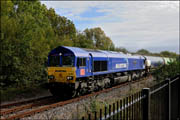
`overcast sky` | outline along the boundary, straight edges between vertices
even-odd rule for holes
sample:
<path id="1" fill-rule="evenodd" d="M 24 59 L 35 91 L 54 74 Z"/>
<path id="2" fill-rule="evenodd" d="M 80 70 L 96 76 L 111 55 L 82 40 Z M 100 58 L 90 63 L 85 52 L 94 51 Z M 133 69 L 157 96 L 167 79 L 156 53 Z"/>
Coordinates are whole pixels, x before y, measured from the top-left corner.
<path id="1" fill-rule="evenodd" d="M 152 52 L 158 52 L 166 50 L 174 52 L 179 53 L 179 1 L 172 1 L 174 2 L 167 1 L 163 1 L 159 2 L 155 1 L 151 2 L 139 1 L 134 2 L 130 1 L 68 1 L 40 1 L 44 4 L 49 8 L 51 7 L 55 9 L 56 13 L 62 16 L 64 16 L 73 21 L 77 29 L 82 31 L 87 28 L 101 27 L 105 31 L 106 35 L 110 37 L 114 43 L 116 47 L 123 47 L 127 49 L 132 52 L 136 51 L 143 48 L 148 50 Z"/>

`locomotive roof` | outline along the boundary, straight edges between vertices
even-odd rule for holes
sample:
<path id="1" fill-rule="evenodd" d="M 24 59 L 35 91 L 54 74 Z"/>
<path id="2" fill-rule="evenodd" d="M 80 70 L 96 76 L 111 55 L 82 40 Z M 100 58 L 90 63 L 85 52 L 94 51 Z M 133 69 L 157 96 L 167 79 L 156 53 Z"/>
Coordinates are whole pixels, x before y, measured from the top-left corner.
<path id="1" fill-rule="evenodd" d="M 57 48 L 64 48 L 69 50 L 74 53 L 75 56 L 80 57 L 88 57 L 89 56 L 88 52 L 80 48 L 76 47 L 60 46 Z"/>
<path id="2" fill-rule="evenodd" d="M 140 59 L 138 58 L 143 58 L 143 57 L 135 55 L 136 56 L 132 55 L 128 55 L 121 52 L 110 51 L 98 50 L 88 49 L 84 48 L 72 47 L 64 46 L 60 46 L 56 48 L 51 51 L 50 54 L 54 53 L 63 48 L 69 50 L 77 57 L 88 57 L 90 53 L 91 53 L 93 57 L 105 57 L 116 58 L 120 58 L 118 57 L 123 58 L 135 58 Z"/>
<path id="3" fill-rule="evenodd" d="M 125 54 L 112 51 L 107 51 L 99 50 L 89 49 L 83 48 L 69 47 L 65 47 L 64 45 L 64 47 L 69 49 L 73 52 L 77 54 L 74 55 L 79 56 L 79 55 L 82 51 L 84 54 L 87 54 L 83 56 L 85 57 L 89 56 L 89 53 L 91 53 L 93 57 L 126 57 L 126 55 Z"/>

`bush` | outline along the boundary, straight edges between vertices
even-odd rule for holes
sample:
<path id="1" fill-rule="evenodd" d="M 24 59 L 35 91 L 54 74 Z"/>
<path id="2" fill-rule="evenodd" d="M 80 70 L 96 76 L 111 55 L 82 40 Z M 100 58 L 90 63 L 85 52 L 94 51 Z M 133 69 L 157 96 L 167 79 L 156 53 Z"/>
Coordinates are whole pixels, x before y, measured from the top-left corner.
<path id="1" fill-rule="evenodd" d="M 153 76 L 155 76 L 158 81 L 161 81 L 166 79 L 167 78 L 171 78 L 176 76 L 180 74 L 180 60 L 175 60 L 177 61 L 172 61 L 168 63 L 170 64 L 164 65 L 164 66 L 160 68 L 155 70 L 154 72 L 153 70 Z"/>

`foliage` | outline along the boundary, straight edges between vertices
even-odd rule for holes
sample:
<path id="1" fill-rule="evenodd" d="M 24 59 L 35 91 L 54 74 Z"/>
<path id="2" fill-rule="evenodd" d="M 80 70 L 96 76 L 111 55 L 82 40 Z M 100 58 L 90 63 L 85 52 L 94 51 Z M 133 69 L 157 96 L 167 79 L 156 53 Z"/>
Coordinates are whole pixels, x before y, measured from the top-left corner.
<path id="1" fill-rule="evenodd" d="M 180 55 L 177 54 L 173 52 L 166 51 L 162 51 L 159 53 L 152 53 L 145 49 L 141 49 L 137 51 L 136 54 L 144 55 L 153 56 L 159 56 L 163 57 L 176 58 L 179 56 L 180 56 Z"/>
<path id="2" fill-rule="evenodd" d="M 153 70 L 153 74 L 157 79 L 157 80 L 161 81 L 162 80 L 166 80 L 164 79 L 175 77 L 175 76 L 180 74 L 180 60 L 175 60 L 177 61 L 173 61 L 168 64 L 169 65 L 164 65 L 164 66 L 160 68 L 155 70 L 154 72 Z"/>
<path id="3" fill-rule="evenodd" d="M 58 15 L 53 8 L 48 9 L 37 0 L 29 1 L 17 1 L 10 0 L 6 1 L 1 1 L 1 34 L 0 49 L 1 60 L 0 75 L 0 85 L 2 89 L 10 87 L 26 87 L 31 86 L 42 83 L 47 81 L 47 76 L 45 64 L 47 60 L 48 52 L 52 49 L 56 47 L 61 45 L 68 46 L 75 46 L 85 48 L 97 49 L 110 50 L 114 50 L 114 45 L 111 39 L 105 35 L 104 31 L 99 28 L 86 29 L 82 32 L 77 31 L 73 22 L 65 17 Z"/>
<path id="4" fill-rule="evenodd" d="M 64 17 L 59 16 L 54 12 L 53 14 L 53 9 L 47 9 L 45 5 L 41 5 L 40 1 L 35 0 L 33 1 L 8 1 L 1 1 L 1 35 L 3 35 L 0 42 L 1 46 L 1 65 L 0 72 L 1 70 L 0 79 L 0 85 L 2 89 L 2 87 L 15 86 L 20 87 L 37 84 L 41 83 L 46 82 L 47 79 L 46 74 L 45 61 L 47 61 L 47 56 L 49 51 L 59 45 L 68 45 L 73 46 L 73 39 L 76 34 L 76 30 L 74 24 L 69 20 Z"/>
<path id="5" fill-rule="evenodd" d="M 109 50 L 114 50 L 114 45 L 112 41 L 109 37 L 106 36 L 104 32 L 101 28 L 97 27 L 98 28 L 85 29 L 84 32 L 86 39 L 90 40 L 91 42 L 91 46 L 93 42 L 94 49 Z"/>
<path id="6" fill-rule="evenodd" d="M 41 6 L 39 1 L 24 2 L 26 1 L 1 1 L 1 10 L 4 12 L 1 15 L 1 31 L 4 35 L 4 37 L 1 41 L 1 71 L 3 72 L 1 75 L 1 80 L 0 84 L 5 87 L 15 84 L 20 87 L 28 84 L 29 83 L 36 84 L 40 82 L 45 79 L 45 73 L 44 62 L 47 58 L 47 54 L 50 47 L 48 43 L 53 38 L 52 28 L 48 22 L 48 18 L 44 14 L 46 10 L 45 6 Z"/>
<path id="7" fill-rule="evenodd" d="M 141 49 L 136 52 L 138 54 L 145 55 L 149 55 L 151 53 L 149 51 L 144 49 Z"/>
<path id="8" fill-rule="evenodd" d="M 76 45 L 76 47 L 87 48 L 93 49 L 93 45 L 94 47 L 93 42 L 92 40 L 87 38 L 85 34 L 82 32 L 78 32 L 77 34 L 76 43 L 75 47 Z"/>
<path id="9" fill-rule="evenodd" d="M 130 53 L 126 48 L 118 47 L 117 48 L 116 46 L 115 51 L 126 53 L 124 54 Z"/>
<path id="10" fill-rule="evenodd" d="M 177 54 L 173 52 L 166 51 L 162 51 L 161 53 L 160 51 L 160 55 L 166 57 L 177 57 Z"/>

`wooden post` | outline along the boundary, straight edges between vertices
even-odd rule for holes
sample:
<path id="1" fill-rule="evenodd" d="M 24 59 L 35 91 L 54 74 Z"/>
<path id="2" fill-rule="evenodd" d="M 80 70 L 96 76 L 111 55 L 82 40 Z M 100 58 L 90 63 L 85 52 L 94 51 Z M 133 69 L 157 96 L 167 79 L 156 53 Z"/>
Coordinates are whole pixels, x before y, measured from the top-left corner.
<path id="1" fill-rule="evenodd" d="M 141 91 L 143 92 L 143 97 L 145 94 L 145 97 L 143 101 L 143 120 L 151 120 L 150 115 L 150 89 L 149 88 L 145 88 Z"/>

